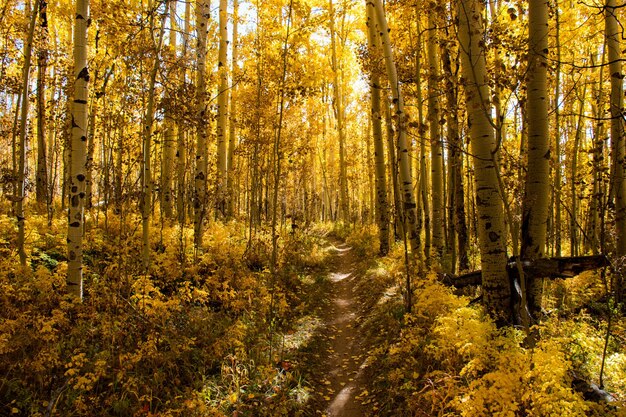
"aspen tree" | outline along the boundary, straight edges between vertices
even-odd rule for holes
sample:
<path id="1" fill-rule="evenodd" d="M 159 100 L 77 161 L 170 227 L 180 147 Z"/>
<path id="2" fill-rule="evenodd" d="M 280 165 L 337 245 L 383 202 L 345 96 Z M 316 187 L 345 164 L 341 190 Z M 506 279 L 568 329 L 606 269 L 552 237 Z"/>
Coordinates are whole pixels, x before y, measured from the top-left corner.
<path id="1" fill-rule="evenodd" d="M 237 131 L 237 88 L 238 48 L 237 42 L 238 36 L 238 27 L 239 13 L 238 15 L 239 0 L 233 0 L 233 12 L 231 58 L 231 79 L 230 98 L 228 146 L 227 162 L 228 192 L 227 211 L 229 216 L 234 215 L 235 199 L 235 193 L 236 189 L 234 180 L 235 176 L 235 161 L 234 156 L 237 143 L 236 137 Z"/>
<path id="2" fill-rule="evenodd" d="M 502 199 L 499 193 L 496 166 L 494 159 L 496 147 L 494 129 L 489 118 L 491 107 L 487 77 L 484 46 L 482 42 L 484 30 L 482 20 L 483 8 L 478 0 L 460 0 L 458 3 L 459 39 L 466 98 L 472 159 L 474 164 L 475 198 L 478 222 L 477 231 L 481 256 L 483 302 L 488 312 L 500 323 L 508 323 L 511 315 L 511 291 L 506 268 L 505 232 Z"/>
<path id="3" fill-rule="evenodd" d="M 187 194 L 186 189 L 187 185 L 186 178 L 186 152 L 185 139 L 187 131 L 182 129 L 178 133 L 176 146 L 176 150 L 177 192 L 177 199 L 176 203 L 177 217 L 179 224 L 183 225 L 185 222 L 185 214 Z M 189 43 L 189 37 L 191 22 L 191 1 L 185 2 L 184 21 L 184 29 L 182 38 L 183 42 L 182 49 L 182 58 L 186 60 L 188 55 Z M 185 68 L 182 75 L 183 79 L 187 80 L 187 69 Z M 187 206 L 193 206 L 191 203 Z"/>
<path id="4" fill-rule="evenodd" d="M 399 187 L 398 159 L 396 156 L 396 149 L 394 139 L 395 133 L 393 126 L 391 117 L 390 104 L 389 100 L 386 94 L 382 96 L 385 100 L 381 100 L 385 121 L 385 138 L 387 145 L 390 175 L 392 183 L 392 188 L 394 223 L 394 239 L 398 240 L 400 238 L 403 227 L 401 219 L 402 217 L 401 193 Z"/>
<path id="5" fill-rule="evenodd" d="M 555 127 L 554 144 L 555 154 L 554 158 L 555 162 L 555 168 L 554 207 L 555 215 L 554 219 L 555 227 L 555 234 L 554 238 L 555 250 L 555 256 L 561 256 L 561 212 L 561 186 L 562 182 L 561 159 L 561 122 L 560 107 L 561 85 L 561 52 L 560 29 L 560 24 L 559 1 L 555 0 L 554 11 L 555 9 L 555 43 L 556 54 L 554 110 L 555 118 Z"/>
<path id="6" fill-rule="evenodd" d="M 19 151 L 17 171 L 17 181 L 16 194 L 14 197 L 16 204 L 15 210 L 18 228 L 17 246 L 21 265 L 25 267 L 27 258 L 25 247 L 25 224 L 24 201 L 26 194 L 26 158 L 27 124 L 29 109 L 30 71 L 31 63 L 32 47 L 36 22 L 38 3 L 35 1 L 30 17 L 29 29 L 24 50 L 24 62 L 22 72 L 22 76 L 21 107 L 18 107 L 20 112 L 19 131 Z"/>
<path id="7" fill-rule="evenodd" d="M 155 94 L 156 79 L 160 65 L 160 55 L 165 29 L 165 18 L 167 15 L 167 0 L 165 0 L 165 9 L 158 34 L 158 39 L 152 39 L 154 55 L 154 61 L 149 78 L 148 95 L 142 135 L 143 142 L 142 155 L 143 159 L 142 164 L 142 199 L 141 206 L 142 228 L 142 260 L 144 272 L 148 272 L 150 264 L 150 219 L 152 208 L 152 197 L 153 191 L 152 168 L 151 154 L 152 148 L 152 139 L 154 128 Z M 150 25 L 152 34 L 156 28 L 154 16 L 156 12 L 156 8 L 150 7 Z"/>
<path id="8" fill-rule="evenodd" d="M 38 52 L 37 102 L 37 163 L 36 186 L 36 201 L 41 206 L 46 205 L 49 211 L 51 201 L 49 197 L 48 178 L 48 170 L 46 142 L 46 110 L 45 105 L 46 77 L 48 61 L 48 33 L 47 0 L 39 0 L 40 37 L 40 48 Z"/>
<path id="9" fill-rule="evenodd" d="M 548 113 L 549 103 L 547 83 L 548 25 L 548 2 L 544 0 L 529 0 L 529 32 L 527 86 L 527 103 L 526 111 L 528 119 L 527 156 L 527 167 L 524 199 L 522 205 L 521 246 L 520 254 L 522 259 L 531 261 L 545 256 L 546 239 L 549 211 L 550 187 L 549 189 L 550 169 L 549 117 Z M 541 310 L 543 278 L 529 276 L 525 279 L 528 307 L 531 314 L 536 319 Z"/>
<path id="10" fill-rule="evenodd" d="M 172 199 L 174 194 L 172 186 L 173 178 L 172 174 L 173 170 L 172 164 L 174 160 L 174 151 L 175 145 L 178 139 L 178 129 L 174 118 L 172 104 L 173 97 L 169 97 L 166 91 L 166 106 L 164 110 L 164 117 L 165 129 L 163 147 L 162 167 L 161 174 L 161 203 L 163 215 L 166 219 L 171 219 L 173 215 Z M 177 0 L 170 0 L 169 7 L 170 24 L 169 31 L 169 50 L 173 57 L 177 57 L 177 39 L 176 10 Z M 170 70 L 170 79 L 175 80 L 174 74 L 174 70 Z"/>
<path id="11" fill-rule="evenodd" d="M 582 93 L 579 97 L 579 105 L 577 117 L 576 128 L 573 144 L 570 169 L 570 195 L 571 199 L 570 210 L 570 256 L 579 256 L 579 246 L 578 215 L 580 204 L 578 204 L 577 186 L 579 173 L 578 172 L 578 157 L 584 132 L 584 110 L 587 85 L 583 85 Z"/>
<path id="12" fill-rule="evenodd" d="M 386 66 L 387 75 L 391 89 L 397 122 L 398 136 L 397 149 L 399 165 L 399 172 L 402 189 L 403 200 L 402 205 L 405 233 L 408 233 L 411 250 L 415 255 L 419 249 L 419 237 L 417 233 L 417 220 L 415 199 L 413 189 L 413 183 L 408 152 L 406 125 L 406 116 L 395 64 L 393 58 L 388 26 L 381 0 L 367 0 L 367 7 L 373 7 Z"/>
<path id="13" fill-rule="evenodd" d="M 432 230 L 431 226 L 430 201 L 428 193 L 429 175 L 428 177 L 426 143 L 423 132 L 424 124 L 422 90 L 420 85 L 422 72 L 422 56 L 420 50 L 416 53 L 415 76 L 418 82 L 416 94 L 418 111 L 419 137 L 420 156 L 419 171 L 419 191 L 416 198 L 420 201 L 422 205 L 421 210 L 423 214 L 424 246 L 424 254 L 428 264 L 430 255 Z M 418 34 L 417 45 L 422 46 L 422 30 L 419 16 L 419 12 L 416 7 L 417 30 Z M 421 233 L 422 226 L 421 224 L 421 215 L 418 209 L 418 234 Z"/>
<path id="14" fill-rule="evenodd" d="M 227 34 L 227 0 L 220 0 L 219 5 L 219 35 L 218 68 L 219 84 L 218 95 L 217 118 L 217 184 L 216 191 L 217 195 L 216 204 L 216 216 L 226 214 L 226 203 L 228 199 L 227 192 L 227 185 L 229 181 L 227 177 L 227 154 L 228 136 L 227 125 L 228 87 L 228 73 L 227 50 L 228 41 Z"/>
<path id="15" fill-rule="evenodd" d="M 607 0 L 605 8 L 605 33 L 608 52 L 609 71 L 611 79 L 610 110 L 611 122 L 610 128 L 612 160 L 614 166 L 612 182 L 615 205 L 616 243 L 616 252 L 618 256 L 626 256 L 626 181 L 624 169 L 625 149 L 623 110 L 623 81 L 624 75 L 622 70 L 620 41 L 623 29 L 619 23 L 616 14 L 617 8 L 615 0 Z"/>
<path id="16" fill-rule="evenodd" d="M 196 146 L 194 188 L 194 243 L 196 250 L 200 250 L 202 246 L 203 225 L 206 209 L 207 165 L 207 151 L 206 143 L 207 129 L 206 66 L 208 22 L 210 10 L 210 2 L 207 0 L 197 0 L 196 5 L 196 27 L 197 37 L 196 60 L 197 64 L 196 73 Z"/>
<path id="17" fill-rule="evenodd" d="M 439 61 L 437 51 L 437 26 L 435 18 L 435 10 L 429 12 L 428 23 L 427 53 L 429 70 L 428 79 L 428 117 L 431 155 L 431 188 L 432 210 L 432 247 L 437 258 L 441 258 L 444 251 L 443 221 L 444 211 L 444 201 L 443 182 L 444 178 L 442 144 L 440 134 L 440 125 L 439 121 L 440 117 L 439 101 L 440 89 L 438 88 L 439 70 Z"/>
<path id="18" fill-rule="evenodd" d="M 72 104 L 71 121 L 72 129 L 71 152 L 71 162 L 69 172 L 69 198 L 67 243 L 68 247 L 68 271 L 67 280 L 68 292 L 79 299 L 83 297 L 83 247 L 82 243 L 84 218 L 86 157 L 88 115 L 87 110 L 89 71 L 87 66 L 89 11 L 89 0 L 76 0 L 76 7 L 74 33 L 74 98 Z"/>
<path id="19" fill-rule="evenodd" d="M 337 56 L 337 52 L 335 22 L 335 14 L 332 0 L 329 0 L 329 23 L 331 39 L 331 63 L 333 74 L 333 103 L 337 125 L 337 129 L 339 138 L 339 173 L 340 201 L 341 217 L 343 221 L 349 222 L 349 207 L 347 178 L 345 156 L 345 144 L 346 140 L 345 136 L 343 99 L 341 85 L 340 69 Z"/>
<path id="20" fill-rule="evenodd" d="M 379 47 L 375 24 L 374 11 L 371 7 L 367 7 L 367 16 L 368 38 L 370 60 L 369 64 L 370 68 L 370 89 L 371 111 L 371 120 L 373 136 L 375 165 L 376 175 L 375 179 L 376 197 L 376 219 L 379 230 L 379 251 L 381 255 L 387 254 L 389 250 L 389 214 L 388 210 L 386 176 L 385 168 L 384 143 L 382 129 L 381 98 L 381 87 L 379 74 L 380 70 L 378 63 Z"/>
<path id="21" fill-rule="evenodd" d="M 458 85 L 452 70 L 452 63 L 449 49 L 447 45 L 443 51 L 442 61 L 446 80 L 446 95 L 448 111 L 447 120 L 447 133 L 449 153 L 449 179 L 450 213 L 451 239 L 450 246 L 457 249 L 453 253 L 452 273 L 456 269 L 455 261 L 458 257 L 459 270 L 466 270 L 470 267 L 467 252 L 467 228 L 465 216 L 465 193 L 463 185 L 463 145 L 459 133 L 458 108 Z"/>

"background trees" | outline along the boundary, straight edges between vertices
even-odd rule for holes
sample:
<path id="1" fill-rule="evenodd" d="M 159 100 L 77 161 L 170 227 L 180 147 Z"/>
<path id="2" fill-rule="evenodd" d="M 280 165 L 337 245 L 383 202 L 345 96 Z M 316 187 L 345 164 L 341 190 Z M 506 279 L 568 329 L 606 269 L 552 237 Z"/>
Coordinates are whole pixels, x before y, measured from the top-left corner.
<path id="1" fill-rule="evenodd" d="M 500 325 L 518 324 L 522 318 L 542 320 L 546 306 L 555 309 L 568 299 L 562 285 L 535 273 L 534 263 L 549 256 L 607 254 L 611 268 L 589 279 L 598 296 L 593 305 L 609 341 L 614 319 L 623 307 L 623 273 L 626 253 L 626 194 L 622 52 L 625 7 L 612 0 L 586 2 L 499 0 L 401 1 L 309 0 L 129 1 L 79 0 L 39 1 L 5 0 L 0 7 L 0 228 L 11 232 L 0 238 L 0 254 L 16 264 L 0 281 L 11 285 L 38 272 L 48 279 L 27 281 L 37 294 L 71 294 L 87 302 L 58 308 L 89 308 L 99 292 L 105 294 L 97 313 L 119 300 L 142 320 L 149 316 L 158 334 L 160 313 L 197 331 L 194 303 L 202 304 L 202 314 L 223 313 L 234 331 L 247 320 L 274 330 L 288 302 L 270 291 L 281 285 L 291 288 L 281 293 L 296 298 L 297 281 L 282 282 L 294 245 L 311 248 L 299 232 L 319 222 L 378 229 L 378 252 L 404 258 L 401 287 L 406 299 L 427 286 L 426 271 L 462 274 L 480 269 L 481 301 Z M 14 327 L 39 328 L 13 318 L 3 321 L 9 335 Z M 19 307 L 27 304 L 18 292 L 5 291 Z M 148 340 L 148 331 L 134 321 L 137 333 Z M 227 247 L 234 260 L 214 254 Z M 184 311 L 167 297 L 175 297 L 190 309 Z M 194 344 L 173 330 L 181 345 Z M 45 312 L 58 311 L 46 303 Z"/>
<path id="2" fill-rule="evenodd" d="M 101 221 L 126 221 L 141 212 L 145 269 L 149 271 L 149 257 L 161 247 L 162 230 L 176 218 L 182 230 L 193 218 L 196 248 L 202 249 L 205 224 L 214 221 L 213 207 L 219 212 L 218 221 L 245 221 L 249 240 L 276 215 L 279 228 L 330 220 L 353 224 L 379 222 L 382 252 L 386 252 L 386 229 L 392 225 L 398 238 L 405 233 L 413 254 L 426 253 L 426 261 L 447 272 L 483 268 L 489 295 L 508 300 L 505 257 L 518 253 L 527 261 L 551 255 L 605 253 L 612 255 L 616 272 L 623 254 L 623 128 L 619 30 L 623 9 L 614 4 L 495 1 L 479 12 L 480 2 L 390 2 L 385 6 L 372 1 L 391 29 L 374 31 L 367 49 L 366 9 L 350 1 L 294 1 L 292 33 L 285 43 L 288 4 L 279 2 L 207 2 L 93 2 L 91 9 L 92 28 L 85 43 L 92 85 L 88 94 L 74 84 L 72 19 L 68 2 L 26 4 L 11 0 L 2 9 L 0 113 L 2 123 L 3 211 L 15 215 L 18 253 L 23 264 L 29 259 L 28 216 L 46 205 L 50 217 L 69 207 L 71 220 L 82 216 L 73 200 L 85 198 L 86 222 L 69 230 L 74 254 L 78 253 L 79 230 Z M 532 314 L 540 312 L 542 280 L 528 277 L 526 294 Z M 77 125 L 85 131 L 87 163 L 80 174 L 81 143 L 71 142 Z M 71 106 L 86 102 L 84 127 L 70 116 Z M 612 274 L 612 293 L 621 298 L 620 274 Z M 31 63 L 30 55 L 39 57 L 36 78 Z M 30 205 L 30 193 L 39 200 L 39 208 Z M 36 112 L 27 111 L 36 98 Z M 187 245 L 181 230 L 181 249 Z M 70 276 L 80 268 L 72 263 Z"/>

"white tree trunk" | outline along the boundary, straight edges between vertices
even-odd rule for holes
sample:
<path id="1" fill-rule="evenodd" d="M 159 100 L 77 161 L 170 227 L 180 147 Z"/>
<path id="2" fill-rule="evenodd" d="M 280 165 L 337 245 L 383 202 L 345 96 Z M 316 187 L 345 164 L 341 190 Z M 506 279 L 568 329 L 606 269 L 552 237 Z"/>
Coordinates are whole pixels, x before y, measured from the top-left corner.
<path id="1" fill-rule="evenodd" d="M 549 100 L 547 92 L 548 4 L 546 0 L 529 0 L 529 67 L 527 75 L 527 114 L 528 120 L 527 171 L 523 204 L 521 232 L 522 236 L 520 256 L 524 259 L 535 259 L 543 257 L 545 252 L 550 193 L 549 185 L 550 175 L 550 156 L 548 116 Z M 537 316 L 541 309 L 543 278 L 528 277 L 526 284 L 528 306 L 531 314 Z"/>
<path id="2" fill-rule="evenodd" d="M 417 233 L 417 222 L 416 207 L 413 189 L 413 183 L 408 151 L 406 127 L 406 115 L 404 111 L 404 106 L 393 56 L 389 34 L 389 29 L 381 0 L 372 0 L 367 2 L 367 7 L 373 7 L 376 19 L 384 57 L 386 66 L 387 74 L 392 93 L 398 132 L 397 155 L 399 162 L 399 171 L 403 197 L 402 206 L 405 228 L 410 244 L 411 250 L 414 255 L 419 251 L 419 237 Z"/>
<path id="3" fill-rule="evenodd" d="M 227 133 L 228 88 L 228 73 L 227 50 L 228 41 L 227 34 L 227 23 L 228 18 L 227 7 L 227 0 L 220 0 L 219 11 L 219 35 L 218 68 L 219 84 L 218 97 L 217 120 L 217 162 L 216 215 L 226 215 L 227 187 L 228 182 L 227 173 L 227 147 L 228 141 Z"/>
<path id="4" fill-rule="evenodd" d="M 478 221 L 477 230 L 481 255 L 483 302 L 488 312 L 500 323 L 510 322 L 511 308 L 511 291 L 506 268 L 505 232 L 502 199 L 499 193 L 496 166 L 494 159 L 495 145 L 495 133 L 489 117 L 491 111 L 490 94 L 487 83 L 486 61 L 482 44 L 483 34 L 482 14 L 483 9 L 478 0 L 460 0 L 458 4 L 459 36 L 463 75 L 465 79 L 465 85 L 469 130 L 475 174 L 476 206 Z"/>
<path id="5" fill-rule="evenodd" d="M 379 251 L 381 255 L 387 254 L 389 250 L 389 213 L 387 197 L 386 172 L 384 150 L 384 142 L 382 130 L 381 96 L 380 91 L 381 89 L 378 60 L 380 55 L 379 46 L 374 14 L 374 10 L 370 7 L 367 7 L 367 15 L 368 37 L 370 60 L 370 77 L 371 115 L 374 149 L 374 154 L 376 175 L 375 179 L 376 199 L 375 209 L 376 213 L 376 219 L 379 230 Z"/>
<path id="6" fill-rule="evenodd" d="M 89 22 L 89 0 L 76 0 L 76 7 L 74 37 L 74 96 L 71 117 L 72 121 L 71 158 L 69 177 L 69 199 L 68 222 L 68 274 L 67 278 L 68 292 L 82 300 L 83 290 L 83 248 L 82 244 L 83 234 L 85 194 L 86 188 L 87 139 L 88 115 L 87 108 L 89 73 L 87 65 L 88 41 L 87 35 Z"/>
<path id="7" fill-rule="evenodd" d="M 194 184 L 194 242 L 196 250 L 200 250 L 202 246 L 203 230 L 203 223 L 206 211 L 207 159 L 206 139 L 207 131 L 206 67 L 207 43 L 207 28 L 210 10 L 210 2 L 207 0 L 198 0 L 196 3 L 197 59 L 196 80 L 196 111 L 197 122 L 196 131 L 196 150 Z"/>

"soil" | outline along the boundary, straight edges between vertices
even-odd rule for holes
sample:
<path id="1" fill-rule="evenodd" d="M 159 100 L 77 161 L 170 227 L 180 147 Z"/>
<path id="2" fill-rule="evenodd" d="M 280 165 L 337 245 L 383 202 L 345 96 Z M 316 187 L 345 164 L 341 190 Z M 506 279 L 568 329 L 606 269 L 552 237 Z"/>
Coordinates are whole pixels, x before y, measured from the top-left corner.
<path id="1" fill-rule="evenodd" d="M 364 390 L 362 385 L 363 371 L 366 366 L 365 360 L 367 356 L 365 347 L 359 337 L 358 325 L 359 309 L 359 303 L 354 290 L 355 284 L 361 277 L 355 256 L 350 247 L 344 243 L 336 242 L 329 250 L 334 254 L 331 261 L 331 267 L 328 277 L 330 288 L 328 307 L 322 316 L 325 323 L 327 342 L 325 346 L 325 352 L 320 352 L 322 357 L 326 358 L 325 365 L 322 370 L 327 375 L 321 379 L 325 393 L 323 397 L 326 403 L 325 413 L 326 417 L 360 417 L 365 415 L 367 410 L 361 405 L 358 397 Z"/>

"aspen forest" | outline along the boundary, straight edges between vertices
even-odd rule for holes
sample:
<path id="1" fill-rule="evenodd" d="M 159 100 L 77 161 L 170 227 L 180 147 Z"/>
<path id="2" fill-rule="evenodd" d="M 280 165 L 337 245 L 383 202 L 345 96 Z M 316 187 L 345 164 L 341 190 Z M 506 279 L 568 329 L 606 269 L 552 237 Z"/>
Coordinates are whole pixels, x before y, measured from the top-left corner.
<path id="1" fill-rule="evenodd" d="M 367 417 L 491 417 L 626 416 L 626 109 L 625 105 L 626 3 L 611 0 L 0 0 L 0 416 Z"/>

